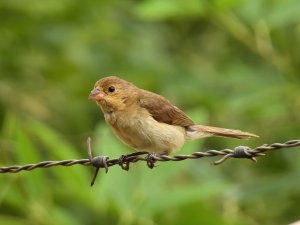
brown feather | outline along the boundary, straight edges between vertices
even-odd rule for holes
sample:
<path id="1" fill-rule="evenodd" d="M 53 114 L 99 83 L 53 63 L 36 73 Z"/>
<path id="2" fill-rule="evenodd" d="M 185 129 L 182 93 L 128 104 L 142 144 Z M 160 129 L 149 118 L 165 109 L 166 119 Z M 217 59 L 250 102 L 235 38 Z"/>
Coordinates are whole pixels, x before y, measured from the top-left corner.
<path id="1" fill-rule="evenodd" d="M 140 96 L 138 102 L 140 106 L 148 110 L 148 111 L 156 121 L 172 125 L 182 126 L 183 127 L 187 127 L 195 124 L 194 123 L 182 110 L 181 110 L 166 99 L 163 97 L 154 93 L 140 89 Z"/>
<path id="2" fill-rule="evenodd" d="M 241 139 L 245 139 L 253 137 L 258 137 L 257 135 L 247 132 L 245 132 L 238 130 L 229 129 L 217 127 L 208 126 L 200 125 L 193 125 L 187 128 L 187 137 L 190 141 L 191 140 L 197 139 L 202 137 L 217 136 L 233 138 Z"/>

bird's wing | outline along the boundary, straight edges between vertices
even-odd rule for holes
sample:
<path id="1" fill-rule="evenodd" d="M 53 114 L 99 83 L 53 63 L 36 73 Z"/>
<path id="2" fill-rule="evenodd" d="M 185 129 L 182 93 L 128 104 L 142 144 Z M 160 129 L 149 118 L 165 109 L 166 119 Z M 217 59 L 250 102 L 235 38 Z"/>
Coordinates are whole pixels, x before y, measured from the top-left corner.
<path id="1" fill-rule="evenodd" d="M 168 100 L 161 96 L 154 93 L 143 90 L 142 89 L 138 102 L 140 106 L 148 110 L 148 111 L 156 121 L 161 122 L 172 125 L 176 125 L 180 126 L 187 127 L 191 125 L 194 125 L 194 122 L 181 110 L 168 101 Z"/>

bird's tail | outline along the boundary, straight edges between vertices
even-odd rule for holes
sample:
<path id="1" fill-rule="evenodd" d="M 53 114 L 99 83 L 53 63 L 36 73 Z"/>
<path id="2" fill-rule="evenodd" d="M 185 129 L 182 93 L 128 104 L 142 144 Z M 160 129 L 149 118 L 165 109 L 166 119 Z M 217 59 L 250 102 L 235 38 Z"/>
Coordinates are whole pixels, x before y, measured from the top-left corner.
<path id="1" fill-rule="evenodd" d="M 199 125 L 192 125 L 187 128 L 186 129 L 186 139 L 189 140 L 193 140 L 205 137 L 217 136 L 224 137 L 242 139 L 247 139 L 253 137 L 259 137 L 256 135 L 248 132 L 244 132 L 239 130 L 235 130 L 223 128 L 209 126 Z"/>

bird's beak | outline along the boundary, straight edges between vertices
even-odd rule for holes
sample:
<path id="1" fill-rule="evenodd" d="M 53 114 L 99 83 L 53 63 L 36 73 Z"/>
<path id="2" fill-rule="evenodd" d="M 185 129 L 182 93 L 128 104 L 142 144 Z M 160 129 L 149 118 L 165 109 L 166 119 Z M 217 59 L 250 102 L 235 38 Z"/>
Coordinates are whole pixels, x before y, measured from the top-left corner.
<path id="1" fill-rule="evenodd" d="M 98 100 L 102 100 L 104 96 L 102 92 L 101 94 L 101 91 L 96 88 L 94 88 L 91 92 L 88 98 L 88 99 L 98 101 Z"/>

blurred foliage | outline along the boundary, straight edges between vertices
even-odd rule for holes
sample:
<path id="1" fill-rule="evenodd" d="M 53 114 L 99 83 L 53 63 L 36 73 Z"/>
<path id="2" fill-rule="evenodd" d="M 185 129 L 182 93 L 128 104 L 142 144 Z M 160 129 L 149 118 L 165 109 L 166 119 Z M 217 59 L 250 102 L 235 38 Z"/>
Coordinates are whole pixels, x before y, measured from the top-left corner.
<path id="1" fill-rule="evenodd" d="M 240 145 L 256 146 L 265 143 L 279 142 L 299 138 L 300 130 L 300 3 L 296 0 L 185 0 L 104 1 L 38 0 L 0 0 L 0 165 L 26 164 L 47 160 L 59 160 L 75 158 L 86 158 L 85 141 L 89 134 L 93 136 L 95 152 L 115 157 L 131 150 L 119 142 L 104 123 L 101 112 L 94 103 L 86 99 L 95 81 L 106 75 L 116 74 L 138 86 L 165 96 L 182 108 L 198 123 L 241 129 L 259 134 L 260 138 L 248 141 L 213 138 L 187 143 L 181 152 L 186 153 L 198 150 L 231 148 Z M 161 164 L 151 171 L 142 163 L 132 165 L 132 170 L 125 172 L 117 167 L 112 167 L 107 175 L 101 173 L 94 187 L 89 187 L 93 169 L 76 166 L 68 168 L 59 167 L 15 174 L 0 174 L 0 224 L 26 224 L 50 225 L 55 224 L 150 224 L 232 224 L 237 225 L 286 224 L 299 219 L 300 204 L 299 151 L 290 149 L 261 158 L 257 164 L 241 160 L 231 160 L 217 167 L 211 166 L 209 159 Z"/>

